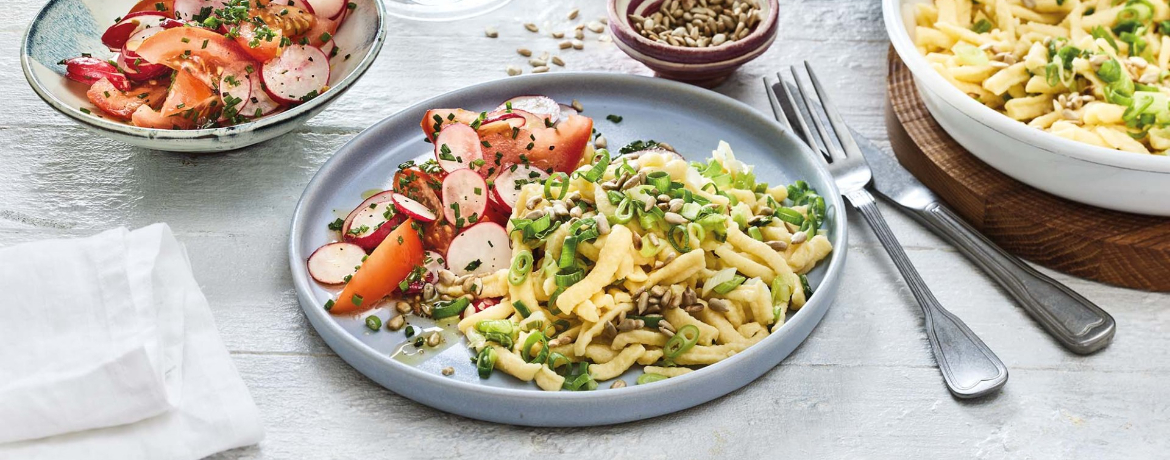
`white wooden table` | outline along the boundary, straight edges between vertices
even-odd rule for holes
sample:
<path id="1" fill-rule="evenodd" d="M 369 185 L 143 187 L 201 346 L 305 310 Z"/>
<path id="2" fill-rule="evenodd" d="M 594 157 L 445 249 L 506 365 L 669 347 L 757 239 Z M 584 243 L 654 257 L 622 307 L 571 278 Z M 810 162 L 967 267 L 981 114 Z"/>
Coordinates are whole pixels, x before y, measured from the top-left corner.
<path id="1" fill-rule="evenodd" d="M 44 0 L 6 0 L 0 13 L 0 89 L 4 99 L 0 122 L 0 246 L 49 237 L 90 235 L 111 227 L 168 222 L 187 246 L 225 342 L 263 414 L 268 436 L 260 445 L 220 454 L 220 458 L 366 458 L 370 457 L 449 458 L 482 454 L 503 458 L 534 455 L 611 458 L 806 457 L 954 457 L 1085 458 L 1166 456 L 1170 439 L 1170 296 L 1120 289 L 1057 274 L 1057 278 L 1114 314 L 1119 328 L 1114 344 L 1095 356 L 1080 357 L 1064 351 L 986 277 L 951 247 L 886 205 L 888 220 L 939 299 L 979 334 L 1010 368 L 1011 376 L 1003 393 L 980 401 L 963 402 L 950 397 L 935 366 L 916 305 L 872 233 L 851 213 L 850 255 L 839 300 L 804 345 L 773 371 L 741 390 L 691 410 L 638 423 L 585 429 L 539 429 L 494 425 L 442 413 L 393 394 L 351 369 L 312 332 L 297 303 L 288 270 L 286 245 L 291 214 L 305 184 L 332 152 L 367 126 L 419 100 L 474 83 L 503 77 L 506 63 L 529 68 L 514 48 L 555 51 L 557 40 L 523 31 L 522 22 L 563 22 L 570 3 L 579 3 L 586 21 L 604 15 L 604 1 L 519 0 L 487 16 L 444 25 L 390 20 L 390 37 L 377 62 L 350 92 L 303 128 L 277 140 L 237 152 L 202 156 L 140 150 L 89 134 L 39 100 L 25 82 L 17 58 L 21 35 Z M 780 37 L 769 51 L 716 90 L 768 111 L 761 77 L 802 59 L 814 60 L 854 128 L 887 146 L 883 119 L 887 44 L 878 0 L 782 0 Z M 590 33 L 584 50 L 562 53 L 570 69 L 650 74 L 647 69 Z M 501 30 L 493 41 L 482 34 L 488 24 Z"/>

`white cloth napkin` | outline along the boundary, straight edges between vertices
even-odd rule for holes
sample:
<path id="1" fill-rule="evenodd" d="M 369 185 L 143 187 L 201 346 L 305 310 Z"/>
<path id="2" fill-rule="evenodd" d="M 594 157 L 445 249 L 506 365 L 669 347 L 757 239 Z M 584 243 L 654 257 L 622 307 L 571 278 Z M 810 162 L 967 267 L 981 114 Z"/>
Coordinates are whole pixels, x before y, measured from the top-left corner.
<path id="1" fill-rule="evenodd" d="M 115 229 L 89 238 L 36 242 L 0 249 L 0 326 L 0 458 L 39 458 L 196 459 L 224 450 L 259 442 L 263 435 L 258 411 L 218 335 L 206 300 L 192 275 L 185 251 L 164 223 L 137 230 Z"/>

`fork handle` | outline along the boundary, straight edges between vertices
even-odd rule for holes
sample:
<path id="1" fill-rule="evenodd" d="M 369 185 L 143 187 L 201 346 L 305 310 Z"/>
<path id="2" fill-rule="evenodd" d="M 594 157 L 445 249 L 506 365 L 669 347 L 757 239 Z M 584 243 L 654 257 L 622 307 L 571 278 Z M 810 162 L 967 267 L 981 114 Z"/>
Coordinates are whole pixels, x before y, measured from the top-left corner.
<path id="1" fill-rule="evenodd" d="M 962 321 L 940 305 L 914 267 L 877 207 L 873 196 L 863 188 L 845 195 L 866 220 L 901 273 L 923 312 L 927 335 L 941 373 L 950 391 L 959 398 L 975 398 L 995 392 L 1006 383 L 1008 373 L 1004 364 Z"/>
<path id="2" fill-rule="evenodd" d="M 1078 354 L 1090 354 L 1109 344 L 1115 332 L 1115 322 L 1112 316 L 1088 300 L 1049 277 L 1039 272 L 1018 258 L 1007 253 L 971 227 L 948 208 L 938 203 L 932 203 L 924 209 L 913 214 L 955 245 L 1003 287 L 1031 316 L 1066 348 Z"/>

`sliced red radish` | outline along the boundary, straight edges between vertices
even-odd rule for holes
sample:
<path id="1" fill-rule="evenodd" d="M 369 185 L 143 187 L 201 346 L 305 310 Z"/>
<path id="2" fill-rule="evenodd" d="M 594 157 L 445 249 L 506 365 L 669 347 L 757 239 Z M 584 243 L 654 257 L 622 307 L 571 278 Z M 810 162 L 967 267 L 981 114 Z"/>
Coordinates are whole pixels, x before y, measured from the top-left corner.
<path id="1" fill-rule="evenodd" d="M 493 273 L 499 270 L 509 268 L 511 260 L 510 240 L 504 227 L 492 222 L 484 222 L 472 226 L 464 230 L 453 239 L 447 253 L 447 264 L 450 270 L 458 276 L 469 274 L 480 274 Z"/>
<path id="2" fill-rule="evenodd" d="M 438 273 L 439 270 L 446 269 L 445 259 L 443 255 L 434 251 L 428 250 L 424 259 L 425 263 L 424 267 L 428 273 Z"/>
<path id="3" fill-rule="evenodd" d="M 225 69 L 219 85 L 221 98 L 222 96 L 227 104 L 227 96 L 240 99 L 235 107 L 239 114 L 249 117 L 259 117 L 271 114 L 281 108 L 281 104 L 273 100 L 262 88 L 262 82 L 258 72 L 247 73 L 249 66 L 237 66 L 229 69 Z"/>
<path id="4" fill-rule="evenodd" d="M 311 4 L 304 0 L 282 0 L 280 4 L 286 4 L 286 5 L 302 9 L 312 14 L 315 14 L 315 10 Z"/>
<path id="5" fill-rule="evenodd" d="M 126 76 L 132 80 L 139 82 L 160 78 L 170 73 L 172 70 L 164 65 L 148 63 L 134 52 L 124 48 L 122 53 L 118 55 L 116 61 L 118 65 L 123 71 Z"/>
<path id="6" fill-rule="evenodd" d="M 106 30 L 101 37 L 102 42 L 113 51 L 120 50 L 134 34 L 148 28 L 163 28 L 168 21 L 175 21 L 168 16 L 157 12 L 142 11 L 128 14 Z"/>
<path id="7" fill-rule="evenodd" d="M 342 228 L 342 235 L 345 241 L 356 244 L 368 251 L 375 249 L 398 224 L 406 218 L 397 212 L 392 199 L 394 192 L 386 191 L 372 196 L 364 201 L 348 215 Z"/>
<path id="8" fill-rule="evenodd" d="M 175 0 L 173 6 L 175 18 L 188 21 L 193 20 L 196 16 L 200 16 L 205 11 L 210 12 L 223 7 L 227 4 L 227 0 Z"/>
<path id="9" fill-rule="evenodd" d="M 402 194 L 394 193 L 393 199 L 398 211 L 402 212 L 418 221 L 425 223 L 429 223 L 434 222 L 437 218 L 433 211 L 432 211 L 422 204 Z"/>
<path id="10" fill-rule="evenodd" d="M 509 126 L 521 128 L 526 124 L 526 117 L 522 115 L 523 112 L 516 111 L 510 112 L 505 112 L 496 111 L 488 113 L 485 117 L 485 119 L 481 124 L 481 128 L 498 122 L 508 122 Z"/>
<path id="11" fill-rule="evenodd" d="M 434 141 L 436 158 L 440 166 L 449 173 L 462 169 L 468 169 L 475 160 L 483 160 L 482 147 L 477 132 L 469 126 L 461 124 L 451 124 L 443 126 L 439 134 Z"/>
<path id="12" fill-rule="evenodd" d="M 93 57 L 79 57 L 65 60 L 66 70 L 66 78 L 90 85 L 104 78 L 120 91 L 127 91 L 131 89 L 131 84 L 128 78 L 110 63 Z"/>
<path id="13" fill-rule="evenodd" d="M 488 190 L 486 182 L 478 173 L 469 169 L 459 169 L 448 174 L 442 184 L 442 200 L 446 219 L 458 227 L 463 227 L 476 222 L 483 218 L 488 200 Z"/>
<path id="14" fill-rule="evenodd" d="M 319 48 L 305 45 L 292 45 L 285 48 L 281 56 L 264 64 L 262 74 L 265 89 L 276 101 L 292 104 L 306 101 L 316 96 L 328 85 L 330 74 L 328 58 Z"/>
<path id="15" fill-rule="evenodd" d="M 249 99 L 241 111 L 241 113 L 250 117 L 259 117 L 269 115 L 281 109 L 284 105 L 273 99 L 267 92 L 263 90 L 263 83 L 261 73 L 253 71 L 249 76 L 253 90 Z"/>
<path id="16" fill-rule="evenodd" d="M 494 183 L 496 192 L 501 202 L 511 208 L 515 208 L 520 192 L 524 185 L 532 183 L 542 183 L 550 175 L 545 171 L 525 165 L 512 165 L 504 167 L 497 177 Z"/>
<path id="17" fill-rule="evenodd" d="M 549 123 L 555 123 L 561 118 L 561 107 L 557 102 L 548 97 L 532 95 L 515 97 L 505 102 L 495 109 L 495 111 L 503 111 L 508 109 L 525 111 L 536 115 L 542 119 L 549 119 Z"/>
<path id="18" fill-rule="evenodd" d="M 312 5 L 312 10 L 317 16 L 329 19 L 335 19 L 342 14 L 346 7 L 348 2 L 347 0 L 304 0 L 308 3 Z"/>
<path id="19" fill-rule="evenodd" d="M 320 283 L 332 285 L 341 284 L 347 281 L 345 277 L 353 275 L 356 271 L 356 267 L 360 266 L 366 254 L 365 250 L 356 244 L 338 242 L 327 244 L 317 249 L 307 260 L 307 266 L 310 276 Z"/>

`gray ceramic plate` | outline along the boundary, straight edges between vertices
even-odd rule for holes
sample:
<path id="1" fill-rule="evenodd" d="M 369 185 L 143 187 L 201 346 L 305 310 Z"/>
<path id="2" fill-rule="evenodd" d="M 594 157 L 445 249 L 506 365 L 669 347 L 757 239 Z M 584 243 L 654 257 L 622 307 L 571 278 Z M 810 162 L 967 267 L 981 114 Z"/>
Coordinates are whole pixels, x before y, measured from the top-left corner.
<path id="1" fill-rule="evenodd" d="M 652 417 L 692 407 L 736 390 L 776 366 L 810 334 L 835 298 L 847 251 L 844 206 L 826 170 L 795 137 L 749 106 L 713 92 L 665 80 L 615 74 L 559 73 L 509 78 L 465 88 L 420 103 L 370 127 L 341 148 L 313 178 L 295 210 L 290 237 L 290 264 L 298 297 L 308 319 L 325 341 L 354 368 L 392 391 L 441 410 L 488 421 L 533 426 L 575 426 L 617 423 Z M 462 339 L 450 331 L 446 348 L 431 352 L 422 363 L 407 364 L 390 356 L 405 339 L 403 332 L 367 331 L 361 317 L 333 317 L 321 307 L 332 294 L 308 277 L 304 262 L 314 250 L 334 237 L 325 225 L 361 202 L 363 191 L 387 188 L 399 163 L 431 154 L 431 144 L 424 143 L 419 122 L 428 108 L 459 107 L 477 111 L 490 110 L 509 97 L 537 93 L 565 102 L 578 99 L 613 148 L 641 138 L 668 142 L 690 159 L 707 158 L 720 140 L 729 141 L 738 158 L 756 166 L 758 180 L 775 184 L 804 179 L 824 195 L 828 205 L 827 232 L 835 249 L 830 258 L 809 275 L 816 294 L 775 334 L 731 358 L 683 376 L 642 386 L 632 386 L 640 368 L 623 375 L 630 387 L 609 390 L 608 383 L 591 392 L 547 392 L 498 372 L 488 380 L 479 380 Z M 450 377 L 441 376 L 440 369 L 452 365 L 457 371 Z M 619 125 L 606 120 L 609 113 L 624 117 Z M 374 310 L 384 321 L 392 316 L 385 308 Z"/>

